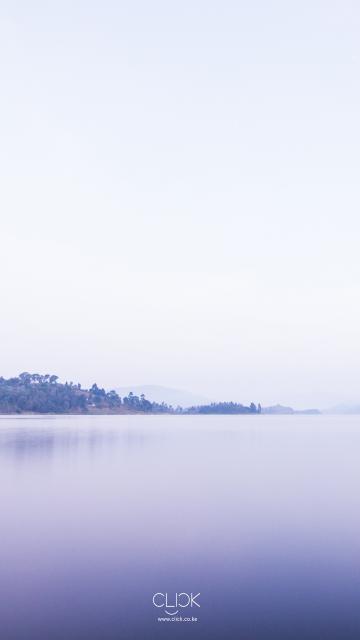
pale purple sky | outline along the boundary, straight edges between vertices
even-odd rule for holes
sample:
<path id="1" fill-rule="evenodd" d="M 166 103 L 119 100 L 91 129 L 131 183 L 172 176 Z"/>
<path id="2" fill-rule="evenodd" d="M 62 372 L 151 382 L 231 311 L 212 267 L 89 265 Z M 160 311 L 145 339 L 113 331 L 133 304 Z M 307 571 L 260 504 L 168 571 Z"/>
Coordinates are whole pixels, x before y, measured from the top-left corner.
<path id="1" fill-rule="evenodd" d="M 342 401 L 360 402 L 359 205 L 359 100 L 360 7 L 356 1 L 261 2 L 211 1 L 154 2 L 4 1 L 0 10 L 1 303 L 0 329 L 1 375 L 10 376 L 24 370 L 52 373 L 90 385 L 94 380 L 107 387 L 152 383 L 183 388 L 214 398 L 323 407 Z"/>

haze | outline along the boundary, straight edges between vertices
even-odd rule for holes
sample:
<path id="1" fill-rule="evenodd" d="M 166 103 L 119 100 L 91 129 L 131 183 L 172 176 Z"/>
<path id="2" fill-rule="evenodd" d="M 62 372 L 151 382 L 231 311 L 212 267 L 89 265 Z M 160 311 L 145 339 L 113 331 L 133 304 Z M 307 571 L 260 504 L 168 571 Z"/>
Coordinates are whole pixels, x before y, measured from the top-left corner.
<path id="1" fill-rule="evenodd" d="M 214 399 L 324 407 L 334 403 L 360 401 L 358 386 L 360 370 L 359 223 L 359 4 L 351 1 L 257 2 L 217 1 L 150 2 L 4 1 L 0 13 L 1 143 L 0 147 L 2 243 L 1 257 L 1 375 L 10 376 L 25 370 L 57 374 L 63 379 L 111 387 L 152 384 L 183 388 Z"/>

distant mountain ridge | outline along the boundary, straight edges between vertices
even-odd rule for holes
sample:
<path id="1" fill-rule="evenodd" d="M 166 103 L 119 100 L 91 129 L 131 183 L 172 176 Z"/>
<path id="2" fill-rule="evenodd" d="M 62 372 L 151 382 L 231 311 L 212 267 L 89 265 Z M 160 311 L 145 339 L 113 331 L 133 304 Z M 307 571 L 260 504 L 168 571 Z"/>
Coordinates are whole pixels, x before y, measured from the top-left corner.
<path id="1" fill-rule="evenodd" d="M 198 405 L 204 405 L 212 402 L 209 398 L 189 392 L 185 390 L 171 388 L 158 385 L 135 385 L 137 386 L 115 387 L 116 392 L 122 397 L 126 396 L 131 392 L 138 396 L 144 395 L 148 398 L 158 403 L 164 402 L 176 408 L 177 406 L 188 407 Z"/>

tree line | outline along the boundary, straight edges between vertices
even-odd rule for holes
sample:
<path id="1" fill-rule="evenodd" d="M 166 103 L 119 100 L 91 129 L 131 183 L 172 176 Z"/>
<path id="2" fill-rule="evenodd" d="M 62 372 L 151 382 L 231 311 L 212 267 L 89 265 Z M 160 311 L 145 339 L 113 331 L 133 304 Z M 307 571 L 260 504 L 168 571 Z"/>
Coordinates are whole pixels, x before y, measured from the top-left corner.
<path id="1" fill-rule="evenodd" d="M 0 376 L 0 413 L 81 413 L 112 412 L 117 413 L 144 412 L 168 413 L 173 412 L 173 408 L 164 403 L 160 404 L 147 400 L 143 394 L 139 397 L 131 393 L 122 399 L 115 390 L 106 391 L 94 383 L 90 389 L 83 389 L 79 383 L 68 382 L 60 383 L 58 376 L 54 375 L 23 372 L 19 376 L 6 379 Z"/>
<path id="2" fill-rule="evenodd" d="M 185 409 L 179 406 L 175 408 L 165 403 L 152 402 L 146 398 L 144 394 L 137 396 L 131 392 L 122 399 L 115 390 L 106 391 L 95 383 L 88 389 L 83 389 L 79 383 L 67 382 L 61 383 L 57 375 L 22 372 L 19 376 L 6 379 L 0 376 L 0 413 L 6 414 L 19 413 L 141 413 L 196 414 L 255 414 L 261 412 L 261 407 L 252 403 L 248 406 L 231 402 L 213 403 L 209 405 L 196 406 Z"/>
<path id="3" fill-rule="evenodd" d="M 194 406 L 187 409 L 187 413 L 192 414 L 261 414 L 261 406 L 259 403 L 257 406 L 252 402 L 249 406 L 245 406 L 241 404 L 232 402 L 220 402 L 207 405 Z"/>

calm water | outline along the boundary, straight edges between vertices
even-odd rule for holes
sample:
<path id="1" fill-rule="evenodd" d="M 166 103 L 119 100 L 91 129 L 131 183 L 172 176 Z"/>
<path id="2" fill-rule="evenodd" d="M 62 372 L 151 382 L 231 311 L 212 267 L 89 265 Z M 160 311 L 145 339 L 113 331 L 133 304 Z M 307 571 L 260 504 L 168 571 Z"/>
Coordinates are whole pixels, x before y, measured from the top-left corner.
<path id="1" fill-rule="evenodd" d="M 0 637 L 6 640 L 145 640 L 149 638 L 185 638 L 251 640 L 360 639 L 360 421 L 358 417 L 183 416 L 86 417 L 0 418 Z M 167 616 L 163 608 L 155 608 L 151 600 L 155 592 L 168 593 L 170 614 L 175 592 L 198 594 L 199 607 L 180 609 L 179 615 L 198 617 L 198 622 L 157 622 L 158 616 Z"/>

